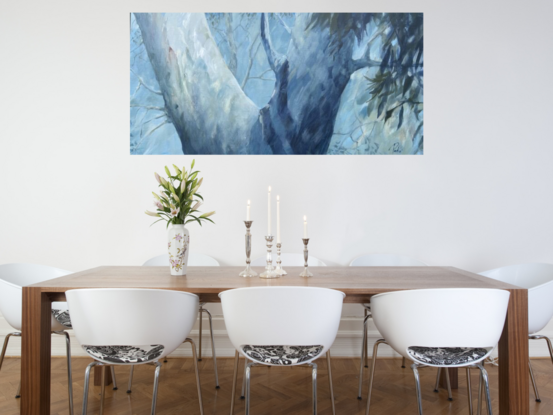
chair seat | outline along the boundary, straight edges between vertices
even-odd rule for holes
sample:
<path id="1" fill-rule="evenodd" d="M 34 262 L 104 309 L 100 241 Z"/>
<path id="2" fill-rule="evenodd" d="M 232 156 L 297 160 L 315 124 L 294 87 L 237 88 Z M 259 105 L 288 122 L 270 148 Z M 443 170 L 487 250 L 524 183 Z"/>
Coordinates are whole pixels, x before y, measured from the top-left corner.
<path id="1" fill-rule="evenodd" d="M 263 363 L 268 363 L 274 365 L 296 365 L 311 360 L 320 355 L 323 349 L 323 346 L 316 345 L 312 346 L 297 346 L 275 345 L 266 346 L 250 345 L 244 345 L 242 348 L 243 352 L 252 360 Z"/>
<path id="2" fill-rule="evenodd" d="M 72 329 L 71 321 L 70 317 L 69 312 L 68 310 L 64 310 L 52 309 L 52 314 L 56 321 L 63 326 L 67 328 Z"/>
<path id="3" fill-rule="evenodd" d="M 164 345 L 136 346 L 127 346 L 123 345 L 119 346 L 98 346 L 82 345 L 83 349 L 92 357 L 101 361 L 119 364 L 129 364 L 144 363 L 153 361 L 160 357 L 164 349 Z"/>
<path id="4" fill-rule="evenodd" d="M 440 366 L 461 365 L 474 362 L 481 360 L 488 354 L 488 350 L 481 348 L 466 348 L 462 347 L 454 348 L 444 348 L 422 347 L 414 346 L 407 349 L 409 356 L 416 361 L 425 364 Z"/>

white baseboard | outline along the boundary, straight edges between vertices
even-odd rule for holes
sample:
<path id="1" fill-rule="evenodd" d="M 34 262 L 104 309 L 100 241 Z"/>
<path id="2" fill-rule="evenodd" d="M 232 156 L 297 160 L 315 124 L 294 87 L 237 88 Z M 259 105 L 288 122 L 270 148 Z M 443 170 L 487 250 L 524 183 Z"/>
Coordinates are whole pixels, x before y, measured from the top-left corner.
<path id="1" fill-rule="evenodd" d="M 363 317 L 359 315 L 342 317 L 339 332 L 330 352 L 336 357 L 360 357 L 362 334 L 362 323 Z M 235 350 L 230 342 L 225 329 L 223 315 L 213 315 L 214 334 L 217 357 L 234 357 Z M 549 353 L 545 341 L 534 340 L 529 342 L 530 357 L 548 357 Z M 209 325 L 206 317 L 203 322 L 202 349 L 202 356 L 211 357 L 211 343 L 209 335 Z M 65 356 L 65 337 L 52 335 L 52 356 Z M 21 348 L 21 339 L 17 337 L 11 337 L 7 351 L 6 356 L 20 356 Z M 371 323 L 368 330 L 369 350 L 371 356 L 374 342 L 382 336 Z M 74 332 L 70 330 L 72 356 L 86 356 L 75 337 Z M 188 357 L 192 355 L 190 345 L 184 344 L 170 355 L 176 357 Z M 9 333 L 14 331 L 0 315 L 0 340 L 3 344 L 5 336 Z M 389 346 L 382 346 L 379 350 L 378 355 L 384 357 L 400 357 Z M 197 323 L 190 335 L 198 347 L 199 326 Z M 551 323 L 540 334 L 553 338 L 553 323 Z"/>

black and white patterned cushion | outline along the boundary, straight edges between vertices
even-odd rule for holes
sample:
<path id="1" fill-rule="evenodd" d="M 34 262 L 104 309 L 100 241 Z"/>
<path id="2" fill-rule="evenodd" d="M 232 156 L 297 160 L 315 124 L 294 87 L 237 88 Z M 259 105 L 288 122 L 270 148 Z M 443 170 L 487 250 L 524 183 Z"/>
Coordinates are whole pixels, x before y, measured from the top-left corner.
<path id="1" fill-rule="evenodd" d="M 458 365 L 470 363 L 481 360 L 488 352 L 488 350 L 481 348 L 437 348 L 412 346 L 407 349 L 408 353 L 415 361 L 432 365 L 439 365 L 443 366 L 454 365 Z"/>
<path id="2" fill-rule="evenodd" d="M 58 323 L 67 328 L 71 329 L 72 327 L 69 312 L 70 311 L 66 310 L 52 309 L 52 314 Z"/>
<path id="3" fill-rule="evenodd" d="M 315 346 L 291 346 L 273 345 L 267 346 L 245 345 L 242 348 L 243 352 L 250 358 L 255 361 L 277 365 L 292 365 L 297 364 L 314 359 L 316 357 L 322 352 L 324 346 L 313 345 Z"/>
<path id="4" fill-rule="evenodd" d="M 156 360 L 162 353 L 164 349 L 164 345 L 136 346 L 96 346 L 82 345 L 83 349 L 94 358 L 102 361 L 114 363 L 142 363 Z"/>

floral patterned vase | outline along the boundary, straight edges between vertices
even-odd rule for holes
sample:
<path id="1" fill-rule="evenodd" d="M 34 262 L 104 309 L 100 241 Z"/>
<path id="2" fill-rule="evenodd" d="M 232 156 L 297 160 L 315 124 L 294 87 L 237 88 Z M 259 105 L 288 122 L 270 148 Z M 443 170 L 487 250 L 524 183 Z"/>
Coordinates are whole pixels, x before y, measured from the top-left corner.
<path id="1" fill-rule="evenodd" d="M 189 231 L 182 225 L 172 225 L 168 232 L 168 249 L 171 275 L 177 275 L 181 276 L 186 275 L 189 252 Z"/>

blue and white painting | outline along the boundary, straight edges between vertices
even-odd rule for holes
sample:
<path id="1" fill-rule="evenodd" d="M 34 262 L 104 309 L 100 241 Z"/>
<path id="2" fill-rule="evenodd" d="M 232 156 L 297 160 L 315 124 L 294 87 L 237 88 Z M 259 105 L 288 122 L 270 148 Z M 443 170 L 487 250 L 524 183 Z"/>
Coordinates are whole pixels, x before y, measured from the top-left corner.
<path id="1" fill-rule="evenodd" d="M 132 13 L 130 19 L 130 150 L 133 155 L 157 154 L 390 155 L 423 155 L 423 15 L 419 13 Z"/>

